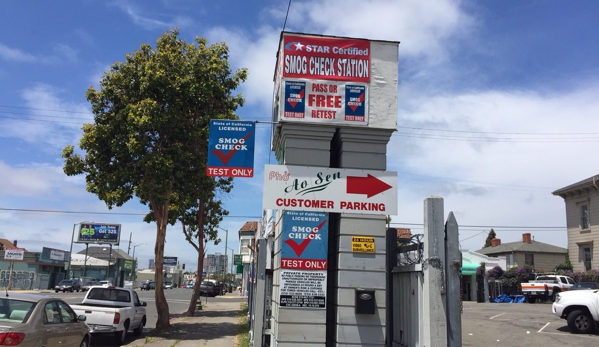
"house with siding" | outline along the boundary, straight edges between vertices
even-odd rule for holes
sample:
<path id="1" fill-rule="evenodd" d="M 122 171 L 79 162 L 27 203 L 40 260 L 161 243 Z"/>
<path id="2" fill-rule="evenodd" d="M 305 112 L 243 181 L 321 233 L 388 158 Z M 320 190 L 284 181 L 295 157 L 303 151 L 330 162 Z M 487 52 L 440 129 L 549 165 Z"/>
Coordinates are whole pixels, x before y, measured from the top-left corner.
<path id="1" fill-rule="evenodd" d="M 508 269 L 512 267 L 520 267 L 525 265 L 529 265 L 539 272 L 545 272 L 554 271 L 557 266 L 565 262 L 568 249 L 536 241 L 532 238 L 530 233 L 523 233 L 521 241 L 506 243 L 501 243 L 501 239 L 495 238 L 491 241 L 491 246 L 475 251 L 478 253 L 494 257 L 506 256 L 506 266 Z"/>
<path id="2" fill-rule="evenodd" d="M 587 271 L 593 269 L 599 268 L 599 249 L 594 247 L 594 241 L 599 241 L 599 174 L 552 192 L 553 195 L 558 196 L 564 199 L 566 210 L 566 219 L 568 239 L 568 245 L 569 257 L 575 271 Z"/>

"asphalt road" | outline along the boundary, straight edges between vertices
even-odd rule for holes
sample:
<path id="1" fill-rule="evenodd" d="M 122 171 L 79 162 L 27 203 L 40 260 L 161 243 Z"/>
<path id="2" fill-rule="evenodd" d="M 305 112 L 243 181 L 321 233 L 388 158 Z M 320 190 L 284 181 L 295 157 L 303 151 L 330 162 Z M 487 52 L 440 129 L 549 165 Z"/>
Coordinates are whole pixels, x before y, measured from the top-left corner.
<path id="1" fill-rule="evenodd" d="M 171 316 L 176 316 L 186 311 L 190 302 L 192 291 L 191 289 L 185 289 L 177 288 L 165 290 L 165 294 L 169 307 L 169 312 Z M 144 339 L 145 334 L 154 328 L 158 317 L 155 302 L 155 291 L 144 291 L 136 290 L 140 300 L 147 303 L 146 309 L 147 323 L 144 329 L 144 334 L 137 339 Z M 45 294 L 60 298 L 70 304 L 80 304 L 86 292 L 63 293 L 61 292 L 57 293 L 51 292 L 51 294 Z M 107 336 L 95 335 L 92 339 L 91 347 L 106 347 L 113 346 L 111 337 Z M 224 296 L 210 297 L 207 298 L 208 302 L 231 301 L 243 302 L 245 299 L 233 293 Z M 126 343 L 131 343 L 136 339 L 130 331 L 127 337 Z M 201 296 L 202 302 L 205 302 L 206 298 Z"/>
<path id="2" fill-rule="evenodd" d="M 599 334 L 585 335 L 570 334 L 566 321 L 552 314 L 552 305 L 548 303 L 537 303 L 533 304 L 523 303 L 518 304 L 502 303 L 486 303 L 464 302 L 462 318 L 462 346 L 483 346 L 487 347 L 496 346 L 557 346 L 582 347 L 595 346 L 599 344 Z"/>

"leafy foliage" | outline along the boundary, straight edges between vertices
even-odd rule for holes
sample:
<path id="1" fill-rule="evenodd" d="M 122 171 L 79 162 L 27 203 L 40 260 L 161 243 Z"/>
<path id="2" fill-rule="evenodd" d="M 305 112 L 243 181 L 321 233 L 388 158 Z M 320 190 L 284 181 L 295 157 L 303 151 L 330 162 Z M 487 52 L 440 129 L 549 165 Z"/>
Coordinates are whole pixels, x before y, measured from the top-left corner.
<path id="1" fill-rule="evenodd" d="M 504 272 L 504 275 L 500 278 L 503 284 L 509 286 L 517 286 L 521 283 L 526 282 L 535 278 L 534 270 L 530 265 L 526 265 L 522 267 L 515 267 L 511 268 Z"/>
<path id="2" fill-rule="evenodd" d="M 208 46 L 205 38 L 196 38 L 193 44 L 178 38 L 179 31 L 174 29 L 157 38 L 156 49 L 145 43 L 132 54 L 126 54 L 124 62 L 115 62 L 102 78 L 99 91 L 90 86 L 85 96 L 91 104 L 95 123 L 84 125 L 79 146 L 85 155 L 75 153 L 74 146 L 67 146 L 62 153 L 65 163 L 63 170 L 68 175 L 86 174 L 86 190 L 95 194 L 111 208 L 121 206 L 135 196 L 144 204 L 149 205 L 152 214 L 145 219 L 155 219 L 157 226 L 155 252 L 156 274 L 156 302 L 158 313 L 157 329 L 168 328 L 168 308 L 162 287 L 162 265 L 167 224 L 180 217 L 200 201 L 210 201 L 216 185 L 215 180 L 206 177 L 205 170 L 210 119 L 238 119 L 234 111 L 245 103 L 241 95 L 233 96 L 232 91 L 247 78 L 247 71 L 243 68 L 232 75 L 228 62 L 228 47 L 223 42 Z"/>
<path id="3" fill-rule="evenodd" d="M 486 248 L 491 246 L 491 240 L 495 238 L 496 238 L 496 234 L 494 230 L 495 229 L 491 229 L 485 241 L 483 248 Z"/>
<path id="4" fill-rule="evenodd" d="M 501 280 L 505 273 L 505 272 L 501 267 L 497 266 L 496 266 L 488 271 L 487 272 L 487 276 L 489 279 L 496 280 Z"/>

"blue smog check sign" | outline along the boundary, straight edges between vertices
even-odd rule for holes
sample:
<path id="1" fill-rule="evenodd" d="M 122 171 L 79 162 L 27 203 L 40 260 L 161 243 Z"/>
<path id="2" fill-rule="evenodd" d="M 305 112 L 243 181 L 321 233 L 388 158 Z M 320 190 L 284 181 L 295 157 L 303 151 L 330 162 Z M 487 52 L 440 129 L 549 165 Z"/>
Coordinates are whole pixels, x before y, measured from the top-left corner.
<path id="1" fill-rule="evenodd" d="M 255 126 L 254 122 L 248 121 L 218 120 L 210 120 L 210 132 L 208 148 L 208 160 L 206 170 L 207 176 L 234 177 L 253 177 L 254 170 Z"/>

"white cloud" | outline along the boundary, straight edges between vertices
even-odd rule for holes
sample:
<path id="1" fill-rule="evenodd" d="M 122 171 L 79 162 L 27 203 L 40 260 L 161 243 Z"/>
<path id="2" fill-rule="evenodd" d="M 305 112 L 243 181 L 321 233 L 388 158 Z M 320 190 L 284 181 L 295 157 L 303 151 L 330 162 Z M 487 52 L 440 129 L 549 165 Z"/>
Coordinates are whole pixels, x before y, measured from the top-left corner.
<path id="1" fill-rule="evenodd" d="M 36 62 L 37 58 L 30 54 L 22 51 L 18 49 L 12 48 L 9 47 L 0 43 L 0 58 L 8 61 L 25 62 L 29 63 Z"/>
<path id="2" fill-rule="evenodd" d="M 32 144 L 40 144 L 42 150 L 54 152 L 61 150 L 68 144 L 76 144 L 82 133 L 80 129 L 84 122 L 92 122 L 93 118 L 86 105 L 67 102 L 60 98 L 62 91 L 54 87 L 43 84 L 39 84 L 31 88 L 24 90 L 21 94 L 28 108 L 27 114 L 23 115 L 23 119 L 5 119 L 0 122 L 4 130 L 0 136 L 5 137 L 17 138 Z"/>
<path id="3" fill-rule="evenodd" d="M 147 30 L 160 29 L 164 30 L 176 27 L 182 28 L 191 27 L 194 23 L 193 19 L 187 16 L 175 16 L 168 21 L 161 20 L 149 17 L 149 15 L 144 13 L 140 8 L 124 1 L 119 1 L 112 4 L 116 6 L 130 17 L 134 24 L 139 26 Z"/>

